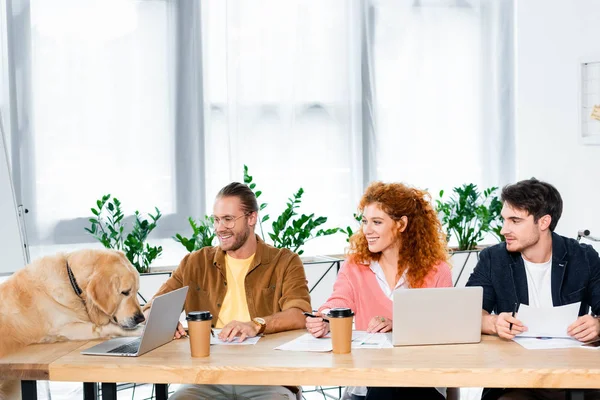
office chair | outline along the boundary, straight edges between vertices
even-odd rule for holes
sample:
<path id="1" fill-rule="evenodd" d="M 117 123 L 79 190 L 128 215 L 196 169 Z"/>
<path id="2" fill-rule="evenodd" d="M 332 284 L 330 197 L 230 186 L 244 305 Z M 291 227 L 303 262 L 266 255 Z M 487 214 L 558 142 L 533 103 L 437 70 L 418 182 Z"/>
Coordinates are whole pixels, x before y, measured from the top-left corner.
<path id="1" fill-rule="evenodd" d="M 584 238 L 588 240 L 596 242 L 600 242 L 600 238 L 594 237 L 589 234 L 591 234 L 590 230 L 586 229 L 582 229 L 584 230 L 579 230 L 577 236 L 577 241 L 580 242 L 581 238 Z"/>

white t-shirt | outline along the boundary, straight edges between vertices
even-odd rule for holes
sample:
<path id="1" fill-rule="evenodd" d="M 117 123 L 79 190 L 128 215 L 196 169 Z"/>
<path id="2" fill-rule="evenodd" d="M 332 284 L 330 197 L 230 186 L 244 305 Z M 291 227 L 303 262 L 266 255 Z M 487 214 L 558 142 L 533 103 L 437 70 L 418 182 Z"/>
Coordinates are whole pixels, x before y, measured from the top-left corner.
<path id="1" fill-rule="evenodd" d="M 542 263 L 532 263 L 523 258 L 526 272 L 528 289 L 529 303 L 530 307 L 542 308 L 554 307 L 553 303 L 551 289 L 551 275 L 552 257 L 550 257 L 549 261 Z"/>

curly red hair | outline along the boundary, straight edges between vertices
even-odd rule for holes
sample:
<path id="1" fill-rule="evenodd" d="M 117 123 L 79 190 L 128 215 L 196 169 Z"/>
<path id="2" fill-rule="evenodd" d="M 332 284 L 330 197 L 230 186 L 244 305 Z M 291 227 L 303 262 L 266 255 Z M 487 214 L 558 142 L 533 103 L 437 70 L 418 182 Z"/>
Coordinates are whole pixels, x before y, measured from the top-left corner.
<path id="1" fill-rule="evenodd" d="M 431 197 L 429 193 L 400 183 L 392 183 L 374 182 L 369 185 L 361 199 L 358 209 L 361 214 L 366 206 L 375 203 L 395 221 L 401 221 L 401 217 L 406 216 L 408 221 L 406 228 L 403 232 L 397 231 L 395 235 L 400 244 L 398 267 L 398 276 L 402 276 L 406 270 L 407 280 L 411 288 L 418 288 L 423 286 L 425 278 L 440 262 L 448 260 L 449 256 L 446 237 L 436 213 L 431 204 Z M 381 253 L 373 253 L 369 251 L 367 241 L 361 228 L 350 237 L 349 260 L 355 263 L 363 264 L 379 260 Z"/>

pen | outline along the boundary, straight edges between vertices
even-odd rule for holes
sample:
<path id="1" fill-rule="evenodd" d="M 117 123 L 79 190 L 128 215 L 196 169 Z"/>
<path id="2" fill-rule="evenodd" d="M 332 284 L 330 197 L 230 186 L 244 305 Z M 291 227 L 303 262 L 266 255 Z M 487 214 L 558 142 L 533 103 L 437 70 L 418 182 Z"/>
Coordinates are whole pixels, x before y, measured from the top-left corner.
<path id="1" fill-rule="evenodd" d="M 512 314 L 513 319 L 515 317 L 515 313 L 518 311 L 518 304 L 516 301 L 514 304 L 514 308 Z M 509 331 L 513 330 L 512 329 L 513 323 L 511 322 L 509 326 Z"/>
<path id="2" fill-rule="evenodd" d="M 303 312 L 304 315 L 308 317 L 315 318 L 320 318 L 317 316 L 307 312 Z M 328 324 L 329 322 L 329 320 L 325 318 L 323 318 L 323 321 L 327 322 Z"/>

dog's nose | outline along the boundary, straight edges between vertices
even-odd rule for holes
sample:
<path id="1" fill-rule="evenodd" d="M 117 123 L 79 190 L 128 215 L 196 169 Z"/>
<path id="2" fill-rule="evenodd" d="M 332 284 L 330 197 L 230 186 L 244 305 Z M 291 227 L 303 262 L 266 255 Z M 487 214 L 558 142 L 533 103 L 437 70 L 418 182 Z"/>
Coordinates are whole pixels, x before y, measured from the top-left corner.
<path id="1" fill-rule="evenodd" d="M 134 319 L 135 323 L 138 324 L 139 324 L 145 321 L 145 318 L 143 314 L 139 313 L 137 314 L 135 314 Z"/>

